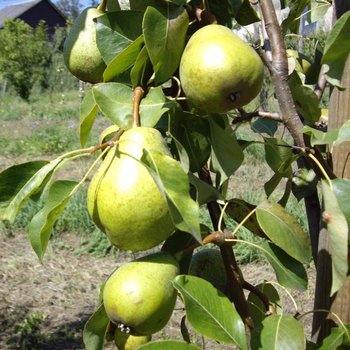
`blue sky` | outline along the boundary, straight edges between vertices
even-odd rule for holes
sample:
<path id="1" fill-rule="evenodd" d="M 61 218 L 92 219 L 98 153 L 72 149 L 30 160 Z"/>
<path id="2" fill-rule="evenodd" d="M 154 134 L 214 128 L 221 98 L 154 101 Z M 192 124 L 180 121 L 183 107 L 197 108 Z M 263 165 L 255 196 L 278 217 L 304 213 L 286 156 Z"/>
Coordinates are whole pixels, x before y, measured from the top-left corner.
<path id="1" fill-rule="evenodd" d="M 0 0 L 0 9 L 8 5 L 17 3 L 25 1 L 26 0 Z M 84 6 L 80 9 L 84 9 L 84 8 L 89 6 L 90 4 L 90 0 L 80 0 L 79 2 Z M 50 0 L 54 3 L 55 3 L 59 0 Z"/>

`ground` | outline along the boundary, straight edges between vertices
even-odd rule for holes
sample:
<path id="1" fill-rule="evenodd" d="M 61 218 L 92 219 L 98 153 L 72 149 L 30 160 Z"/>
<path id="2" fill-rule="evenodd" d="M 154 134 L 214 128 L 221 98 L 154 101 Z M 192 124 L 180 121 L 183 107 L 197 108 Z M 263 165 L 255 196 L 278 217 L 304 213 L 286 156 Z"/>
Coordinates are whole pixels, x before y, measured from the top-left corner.
<path id="1" fill-rule="evenodd" d="M 133 257 L 122 254 L 117 256 L 98 259 L 88 254 L 78 255 L 73 251 L 65 248 L 62 242 L 71 247 L 79 247 L 80 236 L 73 234 L 64 234 L 50 243 L 42 265 L 38 260 L 29 243 L 26 232 L 8 232 L 2 235 L 2 248 L 0 252 L 0 294 L 1 298 L 0 311 L 0 349 L 22 349 L 53 350 L 84 349 L 82 338 L 82 331 L 85 323 L 97 307 L 100 285 L 116 267 Z M 180 300 L 174 314 L 167 327 L 162 331 L 155 335 L 153 339 L 181 339 L 180 322 L 184 313 Z M 241 267 L 247 281 L 257 283 L 267 280 L 273 280 L 273 273 L 267 265 L 261 264 L 252 264 Z M 312 301 L 314 278 L 314 271 L 311 267 L 308 271 L 311 289 L 305 294 L 292 292 L 301 313 L 312 309 Z M 206 349 L 216 350 L 233 348 L 206 340 Z M 295 314 L 295 310 L 290 298 L 285 293 L 282 300 L 290 313 Z M 191 336 L 193 342 L 201 346 L 201 338 L 192 331 Z M 310 318 L 304 317 L 306 333 L 310 333 Z M 105 348 L 114 350 L 114 345 L 110 343 Z"/>

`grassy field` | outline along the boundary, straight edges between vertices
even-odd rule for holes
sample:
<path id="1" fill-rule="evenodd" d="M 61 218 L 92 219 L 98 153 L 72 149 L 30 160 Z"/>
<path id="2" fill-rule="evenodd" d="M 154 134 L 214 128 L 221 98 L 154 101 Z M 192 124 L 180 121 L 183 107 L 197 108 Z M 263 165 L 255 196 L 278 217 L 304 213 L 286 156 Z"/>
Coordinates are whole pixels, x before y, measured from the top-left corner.
<path id="1" fill-rule="evenodd" d="M 12 278 L 14 292 L 9 296 L 8 284 L 3 283 L 0 290 L 5 301 L 4 310 L 13 316 L 5 318 L 5 327 L 0 333 L 15 335 L 0 341 L 0 348 L 17 349 L 78 349 L 81 345 L 81 330 L 84 323 L 89 316 L 84 305 L 91 311 L 96 305 L 96 297 L 100 283 L 106 278 L 116 262 L 128 260 L 136 256 L 131 252 L 122 252 L 113 247 L 106 238 L 96 227 L 89 216 L 86 205 L 86 196 L 89 179 L 70 201 L 65 210 L 55 225 L 46 263 L 46 269 L 39 265 L 26 237 L 25 231 L 32 218 L 41 207 L 41 203 L 28 202 L 21 211 L 13 225 L 0 223 L 0 232 L 7 248 L 3 252 L 1 258 L 4 266 L 0 271 L 4 281 Z M 66 152 L 80 148 L 79 139 L 79 107 L 81 99 L 77 90 L 62 94 L 42 95 L 25 103 L 14 97 L 0 98 L 0 171 L 10 165 L 36 159 L 52 159 Z M 248 147 L 245 151 L 245 159 L 243 164 L 233 177 L 228 192 L 228 198 L 241 198 L 253 204 L 257 204 L 266 198 L 263 185 L 274 174 L 264 163 L 265 155 L 264 146 L 255 144 Z M 70 330 L 66 321 L 61 324 L 53 321 L 51 307 L 34 308 L 30 306 L 33 300 L 47 299 L 44 291 L 35 285 L 43 283 L 39 275 L 47 276 L 44 283 L 63 293 L 61 309 L 55 311 L 58 316 L 72 312 L 70 321 L 78 317 L 80 322 L 72 323 Z M 249 263 L 253 261 L 263 263 L 262 258 L 258 251 L 241 244 L 234 247 L 238 262 L 247 268 L 247 275 L 255 276 L 260 270 L 261 280 L 263 268 L 254 267 L 254 271 L 249 270 Z M 84 158 L 70 163 L 58 173 L 59 178 L 81 180 L 95 156 Z M 302 202 L 298 203 L 292 196 L 288 203 L 287 208 L 300 222 L 306 230 L 307 225 Z M 99 115 L 87 146 L 98 144 L 98 135 L 111 123 L 105 118 Z M 243 126 L 238 129 L 238 137 L 246 140 L 259 139 L 259 135 L 251 132 L 249 126 Z M 179 336 L 177 320 L 158 336 L 165 339 L 171 335 Z M 256 243 L 260 240 L 243 228 L 239 234 L 241 238 Z M 201 223 L 211 226 L 209 215 L 204 206 L 201 210 Z M 23 305 L 16 300 L 27 286 L 28 305 Z M 274 194 L 274 199 L 279 199 L 283 194 L 283 183 Z M 225 216 L 228 226 L 232 231 L 237 224 Z M 85 300 L 92 295 L 96 296 L 93 302 Z M 62 346 L 56 335 L 66 340 Z M 212 345 L 211 350 L 226 348 Z M 32 277 L 24 277 L 29 270 Z M 57 298 L 57 292 L 51 293 L 53 298 Z M 54 287 L 49 281 L 57 281 Z M 96 272 L 91 278 L 91 270 Z M 201 344 L 201 337 L 196 340 Z M 56 327 L 59 331 L 52 333 Z M 86 277 L 89 282 L 86 288 Z M 80 313 L 74 312 L 85 309 Z"/>

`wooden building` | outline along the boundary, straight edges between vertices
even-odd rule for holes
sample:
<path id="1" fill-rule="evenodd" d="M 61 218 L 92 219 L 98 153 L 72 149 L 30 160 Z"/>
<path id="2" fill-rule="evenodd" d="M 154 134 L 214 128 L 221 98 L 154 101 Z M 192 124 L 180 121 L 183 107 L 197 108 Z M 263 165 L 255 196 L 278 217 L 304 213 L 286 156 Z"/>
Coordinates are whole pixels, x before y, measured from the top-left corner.
<path id="1" fill-rule="evenodd" d="M 53 35 L 55 26 L 59 26 L 63 27 L 66 26 L 66 22 L 67 18 L 50 0 L 30 0 L 16 3 L 7 6 L 0 10 L 0 30 L 3 26 L 3 23 L 6 18 L 19 19 L 24 21 L 32 27 L 36 27 L 40 20 L 44 20 L 49 28 L 49 34 Z"/>

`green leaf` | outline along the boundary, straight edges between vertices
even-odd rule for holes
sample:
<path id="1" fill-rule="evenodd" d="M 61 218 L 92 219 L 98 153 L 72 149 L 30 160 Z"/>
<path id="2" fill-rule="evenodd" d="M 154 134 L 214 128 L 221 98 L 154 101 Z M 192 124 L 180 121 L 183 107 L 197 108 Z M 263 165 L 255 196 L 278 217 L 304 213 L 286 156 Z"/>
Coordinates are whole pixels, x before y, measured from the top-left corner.
<path id="1" fill-rule="evenodd" d="M 300 84 L 296 84 L 298 85 L 291 86 L 291 90 L 294 102 L 297 110 L 305 120 L 312 125 L 318 121 L 321 115 L 321 109 L 319 105 L 320 103 L 318 98 L 315 92 L 310 87 Z"/>
<path id="2" fill-rule="evenodd" d="M 193 174 L 194 173 L 189 172 L 188 174 L 190 181 L 190 182 L 196 189 L 196 199 L 198 203 L 199 206 L 203 205 L 209 202 L 214 201 L 223 200 L 223 197 L 219 191 L 214 187 L 210 185 L 203 181 Z"/>
<path id="3" fill-rule="evenodd" d="M 291 177 L 292 173 L 292 168 L 293 167 L 289 166 L 284 169 L 283 165 L 287 162 L 293 157 L 293 153 L 288 143 L 287 143 L 281 139 L 275 138 L 266 138 L 265 141 L 266 142 L 265 147 L 265 157 L 267 162 L 270 167 L 275 173 L 279 173 L 283 177 Z M 282 145 L 284 146 L 277 146 Z"/>
<path id="4" fill-rule="evenodd" d="M 334 25 L 332 29 L 327 38 L 325 46 L 324 53 L 321 63 L 325 65 L 325 75 L 326 79 L 329 83 L 342 89 L 340 85 L 342 76 L 346 61 L 349 55 L 350 51 L 350 38 L 349 34 L 350 30 L 350 12 L 348 11 L 340 17 Z"/>
<path id="5" fill-rule="evenodd" d="M 150 76 L 144 80 L 144 76 L 148 66 L 151 65 L 148 53 L 146 46 L 144 46 L 139 53 L 137 57 L 134 65 L 132 69 L 130 74 L 133 88 L 138 87 L 136 86 L 143 85 L 150 77 Z"/>
<path id="6" fill-rule="evenodd" d="M 312 169 L 301 168 L 293 175 L 292 182 L 292 191 L 294 195 L 299 202 L 303 198 L 311 196 L 315 192 L 317 187 L 318 179 L 315 173 Z"/>
<path id="7" fill-rule="evenodd" d="M 217 20 L 219 25 L 220 24 L 230 27 L 231 29 L 232 27 L 232 18 L 234 17 L 234 13 L 231 1 L 229 0 L 207 0 L 206 4 L 207 6 L 207 10 L 213 14 Z"/>
<path id="8" fill-rule="evenodd" d="M 109 64 L 104 72 L 103 77 L 105 82 L 113 81 L 113 79 L 131 67 L 135 62 L 141 50 L 144 43 L 143 35 L 141 35 L 127 47 L 114 58 Z"/>
<path id="9" fill-rule="evenodd" d="M 106 332 L 109 322 L 109 320 L 104 308 L 103 303 L 94 314 L 90 318 L 85 325 L 83 333 L 83 338 L 84 344 L 87 350 L 102 350 L 104 342 Z"/>
<path id="10" fill-rule="evenodd" d="M 50 238 L 53 227 L 58 218 L 63 211 L 65 207 L 72 195 L 72 191 L 77 184 L 75 181 L 55 181 L 51 186 L 49 191 L 47 200 L 44 206 L 33 218 L 29 226 L 29 232 L 30 242 L 40 261 L 42 261 L 44 255 Z"/>
<path id="11" fill-rule="evenodd" d="M 282 23 L 283 33 L 287 33 L 288 28 L 289 29 L 294 33 L 298 33 L 300 25 L 300 17 L 304 10 L 309 4 L 309 0 L 287 0 L 286 2 L 290 9 L 288 16 Z"/>
<path id="12" fill-rule="evenodd" d="M 155 181 L 167 202 L 173 222 L 178 229 L 182 231 L 189 232 L 199 242 L 201 242 L 201 238 L 199 222 L 199 208 L 195 201 L 192 200 L 190 196 L 190 189 L 188 177 L 178 162 L 174 159 L 157 151 L 148 149 L 149 150 L 144 149 L 141 160 L 149 169 L 150 173 Z"/>
<path id="13" fill-rule="evenodd" d="M 339 135 L 339 129 L 333 129 L 327 132 L 323 132 L 319 130 L 314 129 L 308 126 L 304 126 L 301 130 L 302 133 L 309 135 L 311 135 L 311 139 L 310 140 L 311 146 L 329 144 L 337 140 Z"/>
<path id="14" fill-rule="evenodd" d="M 213 116 L 209 116 L 209 118 L 211 133 L 212 150 L 211 159 L 211 169 L 216 173 L 220 174 L 220 181 L 219 185 L 221 185 L 239 168 L 243 161 L 244 155 L 242 150 L 235 138 L 231 136 L 216 123 Z"/>
<path id="15" fill-rule="evenodd" d="M 169 79 L 175 72 L 179 65 L 182 53 L 185 46 L 185 39 L 189 23 L 187 11 L 181 6 L 177 7 L 172 6 L 168 3 L 161 3 L 154 6 L 149 6 L 145 13 L 143 23 L 143 32 L 148 53 L 154 69 L 156 82 L 163 82 Z"/>
<path id="16" fill-rule="evenodd" d="M 273 136 L 277 130 L 278 126 L 278 122 L 274 120 L 259 117 L 253 122 L 252 126 L 252 130 L 256 133 L 265 133 L 270 136 Z"/>
<path id="17" fill-rule="evenodd" d="M 229 299 L 222 293 L 215 288 L 208 282 L 200 278 L 194 276 L 180 275 L 175 278 L 174 283 L 175 288 L 181 293 L 186 309 L 187 320 L 196 331 L 206 337 L 219 341 L 238 346 L 241 349 L 247 349 L 247 344 L 243 322 Z"/>
<path id="18" fill-rule="evenodd" d="M 243 0 L 243 1 L 235 18 L 238 23 L 243 26 L 249 25 L 254 23 L 260 21 L 260 18 L 256 12 L 251 5 L 250 1 L 248 0 Z"/>
<path id="19" fill-rule="evenodd" d="M 346 219 L 348 226 L 349 229 L 350 225 L 350 204 L 349 200 L 350 196 L 350 180 L 346 179 L 342 179 L 338 178 L 333 180 L 332 179 L 333 191 L 337 199 L 339 207 L 344 215 Z"/>
<path id="20" fill-rule="evenodd" d="M 183 342 L 172 340 L 164 340 L 162 341 L 156 341 L 150 342 L 138 348 L 138 350 L 190 350 L 199 350 L 201 349 L 192 344 L 188 344 L 187 342 Z"/>
<path id="21" fill-rule="evenodd" d="M 323 339 L 321 347 L 318 348 L 318 350 L 335 350 L 340 348 L 338 347 L 342 344 L 343 340 L 344 333 L 348 331 L 342 327 L 338 327 L 340 328 L 332 328 L 331 330 L 331 334 L 325 338 Z"/>
<path id="22" fill-rule="evenodd" d="M 267 236 L 278 246 L 287 252 L 291 256 L 302 263 L 309 264 L 311 257 L 311 247 L 309 237 L 303 230 L 298 221 L 284 208 L 279 204 L 266 201 L 258 205 L 257 210 L 257 218 L 261 227 Z"/>
<path id="23" fill-rule="evenodd" d="M 100 84 L 96 84 L 92 89 L 94 98 L 99 107 L 99 108 L 104 115 L 120 128 L 125 129 L 129 129 L 132 125 L 133 97 L 133 92 L 131 88 L 125 85 L 117 83 L 104 83 Z"/>
<path id="24" fill-rule="evenodd" d="M 307 16 L 308 20 L 309 23 L 313 23 L 325 16 L 331 4 L 326 1 L 315 0 L 311 0 L 310 3 L 310 11 Z"/>
<path id="25" fill-rule="evenodd" d="M 140 124 L 144 127 L 154 127 L 157 123 L 163 114 L 167 112 L 174 106 L 174 102 L 170 100 L 165 96 L 161 87 L 157 87 L 155 88 L 151 88 L 145 98 L 142 99 L 140 105 L 139 109 L 140 117 Z"/>
<path id="26" fill-rule="evenodd" d="M 264 185 L 265 192 L 267 197 L 271 197 L 270 196 L 278 186 L 282 179 L 282 175 L 278 173 L 275 173 L 271 178 L 271 179 L 267 181 Z"/>
<path id="27" fill-rule="evenodd" d="M 182 145 L 186 150 L 190 160 L 190 172 L 198 172 L 207 162 L 209 158 L 211 152 L 210 135 L 210 127 L 208 121 L 205 119 L 188 112 L 183 112 L 178 126 L 175 131 L 175 135 L 177 139 Z"/>
<path id="28" fill-rule="evenodd" d="M 114 58 L 127 48 L 135 40 L 142 34 L 142 23 L 143 13 L 138 11 L 118 11 L 114 12 L 109 12 L 104 15 L 97 18 L 95 26 L 96 28 L 96 37 L 97 45 L 105 62 L 108 66 L 112 62 Z"/>
<path id="29" fill-rule="evenodd" d="M 228 204 L 226 208 L 225 213 L 238 223 L 238 224 L 242 222 L 246 217 L 248 215 L 257 207 L 253 205 L 240 199 L 231 199 Z M 256 213 L 250 215 L 249 219 L 243 224 L 245 227 L 256 235 L 262 237 L 266 237 L 257 220 Z"/>
<path id="30" fill-rule="evenodd" d="M 350 141 L 350 120 L 347 120 L 339 130 L 339 134 L 337 139 L 334 143 L 334 146 L 338 145 L 343 142 L 348 141 Z"/>
<path id="31" fill-rule="evenodd" d="M 38 191 L 42 184 L 45 183 L 45 179 L 50 175 L 62 160 L 58 158 L 40 168 L 24 185 L 11 199 L 9 197 L 9 204 L 6 209 L 2 211 L 2 215 L 1 219 L 9 221 L 11 223 L 13 223 L 16 216 L 23 205 L 29 197 L 37 191 Z M 15 178 L 12 186 L 12 192 L 15 187 L 17 189 L 19 184 L 22 184 L 22 180 L 18 179 L 18 174 Z M 27 175 L 35 168 L 31 168 L 33 169 L 28 171 Z M 16 169 L 15 167 L 12 171 Z M 39 164 L 35 164 L 35 166 Z"/>
<path id="32" fill-rule="evenodd" d="M 267 311 L 265 306 L 261 299 L 255 294 L 252 292 L 250 292 L 247 301 L 248 301 L 248 305 L 253 322 L 255 328 L 259 327 L 264 319 L 269 316 L 266 315 Z M 282 310 L 282 306 L 279 295 L 277 291 L 271 284 L 267 283 L 263 283 L 256 286 L 256 288 L 264 294 L 268 298 L 270 303 L 274 306 L 277 314 L 280 314 Z"/>
<path id="33" fill-rule="evenodd" d="M 284 251 L 274 244 L 270 242 L 264 242 L 260 244 L 259 248 L 271 265 L 275 271 L 278 283 L 287 288 L 298 290 L 302 292 L 307 290 L 308 278 L 305 270 L 302 264 L 287 254 Z"/>
<path id="34" fill-rule="evenodd" d="M 98 107 L 94 99 L 93 94 L 91 89 L 85 96 L 80 106 L 80 127 L 79 131 L 80 139 L 81 146 L 84 147 L 89 136 L 97 114 L 98 112 Z"/>
<path id="35" fill-rule="evenodd" d="M 345 282 L 347 277 L 348 265 L 348 226 L 344 215 L 339 207 L 336 196 L 326 181 L 322 180 L 323 202 L 324 207 L 323 218 L 327 213 L 327 227 L 329 239 L 330 250 L 332 261 L 332 282 L 331 295 L 338 291 Z"/>
<path id="36" fill-rule="evenodd" d="M 272 315 L 266 318 L 262 323 L 262 327 L 256 328 L 252 331 L 252 350 L 262 349 L 263 350 L 300 350 L 305 348 L 305 338 L 303 325 L 292 316 L 293 315 Z"/>
<path id="37" fill-rule="evenodd" d="M 5 220 L 3 216 L 6 209 L 25 184 L 42 168 L 50 162 L 44 161 L 38 160 L 40 161 L 33 161 L 11 166 L 6 169 L 0 173 L 0 216 L 1 220 Z"/>

